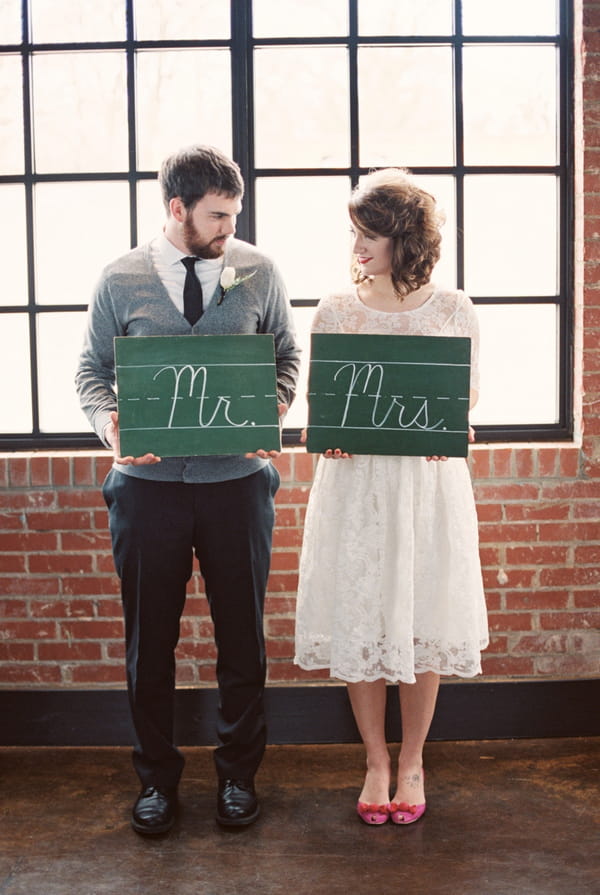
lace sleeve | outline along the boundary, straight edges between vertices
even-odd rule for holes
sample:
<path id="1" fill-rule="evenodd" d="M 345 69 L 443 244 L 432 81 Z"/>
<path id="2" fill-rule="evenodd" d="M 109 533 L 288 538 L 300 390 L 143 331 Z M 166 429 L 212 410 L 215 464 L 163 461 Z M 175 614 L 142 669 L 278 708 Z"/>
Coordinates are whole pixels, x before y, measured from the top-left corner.
<path id="1" fill-rule="evenodd" d="M 480 345 L 479 322 L 475 306 L 471 300 L 465 293 L 459 292 L 460 303 L 457 309 L 456 320 L 457 335 L 467 336 L 471 338 L 471 388 L 479 392 L 480 386 L 479 353 Z"/>

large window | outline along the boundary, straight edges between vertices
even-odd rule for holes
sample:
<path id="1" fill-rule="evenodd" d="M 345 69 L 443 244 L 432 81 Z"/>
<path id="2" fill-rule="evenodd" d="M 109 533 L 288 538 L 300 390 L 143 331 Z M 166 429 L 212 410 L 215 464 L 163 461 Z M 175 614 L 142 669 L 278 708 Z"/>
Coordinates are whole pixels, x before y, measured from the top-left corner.
<path id="1" fill-rule="evenodd" d="M 482 336 L 482 390 L 473 419 L 481 440 L 566 438 L 572 433 L 570 116 L 571 14 L 568 0 L 205 0 L 1 0 L 0 7 L 0 245 L 3 259 L 0 298 L 0 448 L 96 445 L 78 405 L 72 384 L 89 297 L 102 265 L 159 231 L 164 217 L 155 176 L 162 157 L 181 146 L 195 141 L 213 143 L 240 162 L 248 189 L 237 232 L 274 256 L 286 279 L 306 357 L 298 399 L 287 419 L 291 442 L 305 422 L 304 399 L 310 323 L 318 297 L 347 283 L 350 251 L 346 203 L 351 187 L 370 169 L 387 165 L 409 167 L 447 212 L 442 255 L 434 280 L 465 289 L 477 304 Z"/>

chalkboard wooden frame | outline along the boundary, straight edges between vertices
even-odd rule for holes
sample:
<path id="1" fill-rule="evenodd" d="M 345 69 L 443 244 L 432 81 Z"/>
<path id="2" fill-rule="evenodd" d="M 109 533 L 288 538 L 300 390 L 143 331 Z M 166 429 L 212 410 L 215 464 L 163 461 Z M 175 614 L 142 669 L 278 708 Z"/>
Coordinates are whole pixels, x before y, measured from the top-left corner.
<path id="1" fill-rule="evenodd" d="M 308 389 L 309 411 L 307 446 L 308 452 L 321 452 L 330 448 L 339 448 L 352 454 L 378 454 L 424 456 L 436 455 L 466 457 L 468 452 L 468 427 L 471 339 L 464 337 L 312 333 Z"/>
<path id="2" fill-rule="evenodd" d="M 281 439 L 278 413 L 274 340 L 271 334 L 227 335 L 116 337 L 114 342 L 118 400 L 121 456 L 141 456 L 148 451 L 162 457 L 245 453 L 259 450 L 281 450 Z"/>

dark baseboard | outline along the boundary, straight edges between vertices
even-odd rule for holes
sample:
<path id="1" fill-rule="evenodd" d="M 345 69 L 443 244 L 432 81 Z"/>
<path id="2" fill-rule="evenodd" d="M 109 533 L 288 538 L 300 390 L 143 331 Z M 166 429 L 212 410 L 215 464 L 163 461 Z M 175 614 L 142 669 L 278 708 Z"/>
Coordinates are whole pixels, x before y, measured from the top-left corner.
<path id="1" fill-rule="evenodd" d="M 600 678 L 558 681 L 444 682 L 441 687 L 436 711 L 429 740 L 464 740 L 600 736 Z M 0 746 L 112 746 L 131 745 L 133 738 L 126 693 L 121 690 L 5 690 L 0 692 Z M 266 702 L 270 744 L 346 743 L 359 741 L 344 685 L 308 685 L 304 686 L 273 686 L 267 689 Z M 181 745 L 214 745 L 214 720 L 218 693 L 213 689 L 179 689 L 176 695 L 176 740 Z M 396 687 L 388 687 L 387 737 L 392 742 L 402 739 Z"/>

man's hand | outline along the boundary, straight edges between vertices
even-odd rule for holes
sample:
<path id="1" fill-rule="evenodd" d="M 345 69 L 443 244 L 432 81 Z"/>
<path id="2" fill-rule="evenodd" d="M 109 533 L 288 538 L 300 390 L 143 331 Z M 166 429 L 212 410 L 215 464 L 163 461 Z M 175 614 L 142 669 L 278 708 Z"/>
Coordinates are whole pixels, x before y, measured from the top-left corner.
<path id="1" fill-rule="evenodd" d="M 161 458 L 156 456 L 152 453 L 148 453 L 140 457 L 129 456 L 125 457 L 120 456 L 119 434 L 118 413 L 114 411 L 110 413 L 111 421 L 106 427 L 104 431 L 105 438 L 111 447 L 116 463 L 123 465 L 151 465 L 161 462 Z"/>
<path id="2" fill-rule="evenodd" d="M 246 453 L 244 457 L 249 458 L 258 457 L 264 459 L 274 459 L 280 456 L 281 451 L 275 450 L 268 451 L 261 449 L 256 450 L 258 451 Z M 280 424 L 281 425 L 288 409 L 288 405 L 284 403 L 280 403 L 277 405 Z"/>

